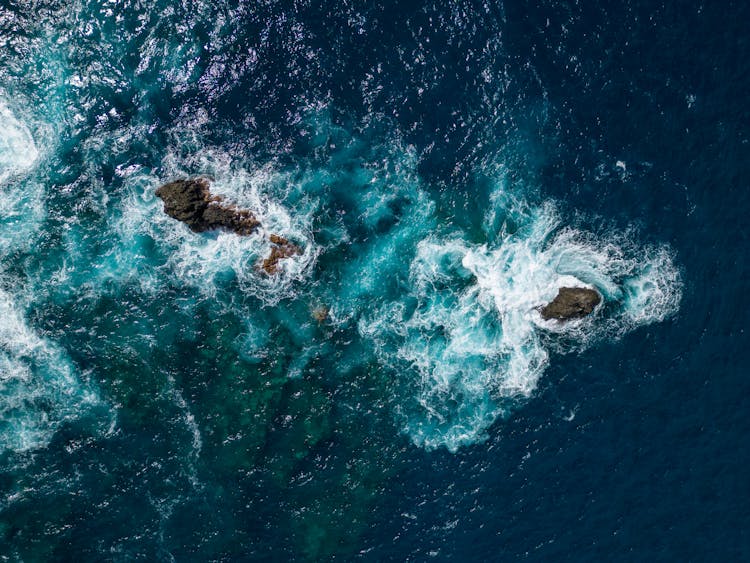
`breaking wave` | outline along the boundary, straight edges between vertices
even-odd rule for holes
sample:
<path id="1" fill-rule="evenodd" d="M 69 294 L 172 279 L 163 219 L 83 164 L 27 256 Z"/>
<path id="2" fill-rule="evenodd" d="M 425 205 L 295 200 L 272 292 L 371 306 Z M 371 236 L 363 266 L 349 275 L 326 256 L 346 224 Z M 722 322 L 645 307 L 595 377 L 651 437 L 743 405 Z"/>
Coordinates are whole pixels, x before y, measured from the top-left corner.
<path id="1" fill-rule="evenodd" d="M 18 120 L 5 103 L 0 100 L 0 184 L 3 184 L 14 175 L 23 173 L 31 169 L 39 157 L 38 151 L 31 134 L 28 128 Z"/>
<path id="2" fill-rule="evenodd" d="M 372 341 L 379 358 L 398 375 L 400 385 L 413 391 L 413 398 L 399 407 L 405 431 L 416 444 L 430 448 L 445 446 L 451 451 L 486 438 L 487 427 L 532 394 L 548 364 L 551 350 L 564 351 L 585 346 L 603 337 L 616 337 L 637 327 L 663 319 L 677 312 L 681 294 L 680 274 L 667 247 L 638 246 L 622 233 L 598 238 L 590 233 L 564 226 L 552 202 L 534 207 L 505 197 L 502 185 L 493 195 L 494 204 L 484 222 L 488 244 L 470 244 L 459 231 L 443 237 L 431 235 L 420 241 L 411 264 L 404 296 L 364 315 L 358 326 L 361 334 Z M 604 303 L 589 317 L 564 323 L 542 319 L 538 308 L 554 298 L 560 286 L 595 287 L 604 297 Z M 505 218 L 499 226 L 495 221 L 497 214 Z"/>
<path id="3" fill-rule="evenodd" d="M 33 242 L 33 236 L 39 230 L 45 214 L 43 186 L 29 175 L 39 160 L 40 155 L 29 128 L 19 121 L 4 102 L 0 99 L 0 253 L 4 254 L 18 250 L 27 250 Z"/>
<path id="4" fill-rule="evenodd" d="M 225 161 L 204 161 L 200 169 L 212 177 L 212 193 L 223 196 L 240 207 L 251 210 L 263 226 L 253 235 L 240 237 L 232 233 L 218 231 L 197 236 L 185 226 L 162 213 L 162 203 L 154 193 L 161 181 L 186 175 L 184 169 L 171 168 L 166 179 L 138 173 L 127 179 L 129 193 L 123 200 L 114 229 L 120 242 L 105 258 L 104 276 L 117 278 L 137 274 L 141 284 L 158 291 L 160 270 L 169 273 L 173 283 L 194 288 L 211 298 L 223 284 L 235 281 L 243 292 L 258 296 L 269 305 L 293 294 L 292 284 L 304 277 L 314 263 L 318 251 L 312 237 L 312 208 L 304 209 L 304 203 L 296 200 L 294 213 L 287 208 L 276 190 L 284 183 L 284 177 L 270 169 L 262 169 L 250 172 Z M 280 262 L 280 270 L 276 276 L 262 275 L 258 269 L 258 263 L 271 252 L 268 234 L 278 234 L 302 246 L 303 253 Z M 144 250 L 143 245 L 156 245 L 165 262 L 154 267 L 153 259 Z"/>

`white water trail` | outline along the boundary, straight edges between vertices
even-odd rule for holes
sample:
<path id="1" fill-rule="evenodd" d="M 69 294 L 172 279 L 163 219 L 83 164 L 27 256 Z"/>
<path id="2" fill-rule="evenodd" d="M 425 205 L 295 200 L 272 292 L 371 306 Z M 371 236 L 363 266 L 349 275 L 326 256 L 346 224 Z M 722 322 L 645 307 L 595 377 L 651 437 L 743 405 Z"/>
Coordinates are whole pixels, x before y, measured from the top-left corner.
<path id="1" fill-rule="evenodd" d="M 79 380 L 74 368 L 64 351 L 53 342 L 39 335 L 30 327 L 16 303 L 16 299 L 7 291 L 0 289 L 0 451 L 11 450 L 18 452 L 43 447 L 49 442 L 57 429 L 65 422 L 75 420 L 89 408 L 101 404 L 97 394 Z"/>

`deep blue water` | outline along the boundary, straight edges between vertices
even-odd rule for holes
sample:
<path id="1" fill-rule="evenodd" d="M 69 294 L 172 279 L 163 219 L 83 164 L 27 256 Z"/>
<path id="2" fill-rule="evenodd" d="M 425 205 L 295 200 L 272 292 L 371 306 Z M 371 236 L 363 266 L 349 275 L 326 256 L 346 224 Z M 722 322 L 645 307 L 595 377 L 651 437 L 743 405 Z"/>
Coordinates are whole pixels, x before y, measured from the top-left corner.
<path id="1" fill-rule="evenodd" d="M 750 5 L 629 2 L 611 6 L 576 2 L 214 2 L 58 1 L 0 3 L 0 559 L 30 561 L 457 560 L 461 561 L 742 560 L 750 558 L 749 339 L 745 336 L 750 162 Z M 256 213 L 264 233 L 244 238 L 221 232 L 197 234 L 163 214 L 154 190 L 163 182 L 193 174 L 211 175 L 213 191 Z M 565 324 L 543 321 L 536 309 L 568 284 L 596 287 L 605 300 L 590 318 Z M 264 232 L 280 233 L 304 249 L 270 278 L 255 266 L 270 250 Z"/>

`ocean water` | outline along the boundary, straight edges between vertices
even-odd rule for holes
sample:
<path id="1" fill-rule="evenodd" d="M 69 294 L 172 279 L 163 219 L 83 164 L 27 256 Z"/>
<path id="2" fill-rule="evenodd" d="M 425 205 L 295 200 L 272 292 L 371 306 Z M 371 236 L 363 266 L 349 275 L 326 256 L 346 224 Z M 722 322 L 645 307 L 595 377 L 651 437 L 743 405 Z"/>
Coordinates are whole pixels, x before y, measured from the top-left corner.
<path id="1" fill-rule="evenodd" d="M 458 561 L 744 560 L 750 557 L 749 384 L 746 315 L 750 157 L 750 6 L 739 1 L 711 4 L 457 1 L 453 2 L 157 1 L 0 1 L 0 561 L 239 561 L 272 560 Z M 213 192 L 255 213 L 263 227 L 247 238 L 219 231 L 197 234 L 165 215 L 154 190 L 171 179 L 200 174 L 211 178 Z M 538 310 L 564 286 L 594 287 L 604 299 L 591 316 L 566 323 L 543 320 Z M 258 272 L 274 232 L 302 248 L 271 277 Z"/>

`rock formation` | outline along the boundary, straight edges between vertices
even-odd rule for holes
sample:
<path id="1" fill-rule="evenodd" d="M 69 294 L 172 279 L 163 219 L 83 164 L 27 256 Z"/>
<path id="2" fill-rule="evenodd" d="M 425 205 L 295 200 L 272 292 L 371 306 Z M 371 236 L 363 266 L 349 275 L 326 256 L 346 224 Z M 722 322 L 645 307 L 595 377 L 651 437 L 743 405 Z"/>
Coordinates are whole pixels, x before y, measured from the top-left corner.
<path id="1" fill-rule="evenodd" d="M 543 319 L 547 320 L 551 319 L 566 320 L 581 318 L 591 313 L 594 309 L 601 301 L 601 295 L 595 290 L 588 288 L 574 287 L 576 288 L 562 287 L 559 291 L 557 296 L 548 304 L 541 308 L 540 312 Z"/>
<path id="2" fill-rule="evenodd" d="M 202 232 L 215 229 L 225 229 L 240 235 L 251 235 L 261 224 L 249 210 L 239 209 L 233 205 L 222 203 L 221 196 L 214 196 L 210 193 L 208 180 L 203 178 L 177 180 L 163 185 L 156 190 L 156 195 L 164 201 L 164 212 L 171 217 L 185 223 L 195 232 Z"/>
<path id="3" fill-rule="evenodd" d="M 165 213 L 171 217 L 184 223 L 193 231 L 198 233 L 216 229 L 225 229 L 241 236 L 252 235 L 261 225 L 251 211 L 238 208 L 231 204 L 223 203 L 223 199 L 210 193 L 210 185 L 207 179 L 199 177 L 191 179 L 180 179 L 163 185 L 156 190 L 156 195 L 163 200 Z M 272 275 L 279 271 L 279 262 L 292 256 L 302 254 L 302 248 L 279 235 L 271 234 L 268 239 L 272 244 L 271 254 L 259 263 L 259 268 L 267 274 Z"/>

